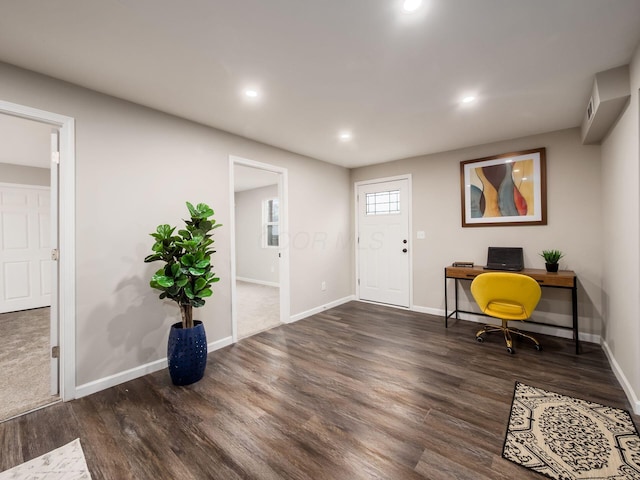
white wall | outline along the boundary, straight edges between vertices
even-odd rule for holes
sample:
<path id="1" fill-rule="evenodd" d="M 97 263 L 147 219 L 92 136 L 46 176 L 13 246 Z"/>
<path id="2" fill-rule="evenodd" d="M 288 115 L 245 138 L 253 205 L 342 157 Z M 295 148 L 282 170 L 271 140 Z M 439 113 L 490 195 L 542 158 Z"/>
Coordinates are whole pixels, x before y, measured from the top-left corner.
<path id="1" fill-rule="evenodd" d="M 604 308 L 604 346 L 617 370 L 618 376 L 633 404 L 636 413 L 640 414 L 640 311 L 639 299 L 640 283 L 640 111 L 640 46 L 636 51 L 630 68 L 631 82 L 631 99 L 623 114 L 602 144 L 602 163 L 603 209 L 608 214 L 604 216 L 602 228 L 605 248 L 603 252 L 604 263 L 603 274 Z"/>
<path id="2" fill-rule="evenodd" d="M 242 191 L 235 193 L 235 201 L 236 261 L 236 276 L 242 279 L 255 281 L 260 283 L 279 284 L 279 265 L 278 248 L 273 247 L 263 248 L 263 201 L 279 197 L 277 184 L 265 187 Z"/>
<path id="3" fill-rule="evenodd" d="M 578 294 L 579 332 L 596 336 L 600 334 L 602 302 L 601 276 L 602 268 L 602 219 L 600 185 L 600 146 L 581 146 L 579 129 L 570 129 L 409 159 L 352 170 L 352 182 L 410 173 L 413 181 L 413 238 L 410 245 L 413 251 L 414 307 L 433 313 L 441 313 L 444 309 L 443 268 L 457 260 L 471 261 L 484 266 L 488 246 L 523 246 L 525 256 L 525 266 L 531 268 L 544 268 L 544 261 L 538 254 L 544 249 L 560 249 L 567 255 L 560 261 L 560 268 L 575 270 L 579 280 Z M 460 162 L 492 155 L 535 148 L 546 147 L 548 226 L 471 227 L 461 228 L 460 185 Z M 543 297 L 537 309 L 535 319 L 566 326 L 571 326 L 571 292 L 544 288 Z M 416 231 L 426 231 L 425 240 L 416 240 Z M 471 307 L 472 301 L 464 304 Z"/>
<path id="4" fill-rule="evenodd" d="M 271 147 L 11 66 L 0 62 L 0 99 L 76 118 L 76 337 L 77 358 L 76 385 L 84 385 L 165 358 L 169 325 L 179 319 L 177 306 L 159 301 L 148 285 L 149 278 L 159 265 L 142 263 L 153 242 L 149 234 L 161 223 L 180 224 L 186 213 L 185 201 L 209 203 L 216 212 L 216 219 L 228 227 L 230 215 L 229 154 L 288 168 L 289 172 L 290 230 L 293 237 L 323 232 L 330 238 L 347 236 L 349 231 L 349 173 L 346 169 Z M 319 252 L 317 245 L 300 243 L 294 246 L 291 255 L 291 314 L 296 315 L 352 295 L 352 284 L 344 266 L 351 262 L 351 251 L 327 242 Z M 213 296 L 196 314 L 205 324 L 209 342 L 231 338 L 229 228 L 216 229 L 215 270 L 220 278 Z M 319 286 L 329 271 L 332 276 L 327 292 L 320 292 Z M 326 192 L 322 185 L 331 185 L 331 192 Z"/>

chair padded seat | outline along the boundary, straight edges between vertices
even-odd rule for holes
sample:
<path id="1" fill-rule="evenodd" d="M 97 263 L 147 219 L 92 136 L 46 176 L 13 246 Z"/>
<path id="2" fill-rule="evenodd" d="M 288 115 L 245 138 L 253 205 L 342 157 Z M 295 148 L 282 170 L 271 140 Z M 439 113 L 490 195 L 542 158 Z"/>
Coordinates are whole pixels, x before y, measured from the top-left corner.
<path id="1" fill-rule="evenodd" d="M 500 318 L 511 319 L 524 319 L 528 318 L 527 312 L 524 309 L 522 304 L 506 301 L 495 300 L 497 301 L 490 301 L 483 312 L 486 314 Z"/>

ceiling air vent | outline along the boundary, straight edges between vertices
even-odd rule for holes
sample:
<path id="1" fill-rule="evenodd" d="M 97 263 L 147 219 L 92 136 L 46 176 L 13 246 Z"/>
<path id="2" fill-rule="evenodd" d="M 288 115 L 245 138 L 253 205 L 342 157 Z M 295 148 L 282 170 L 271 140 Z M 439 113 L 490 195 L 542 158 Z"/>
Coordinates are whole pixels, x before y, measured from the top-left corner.
<path id="1" fill-rule="evenodd" d="M 630 96 L 629 70 L 627 65 L 596 73 L 592 92 L 582 124 L 582 144 L 596 144 L 602 140 L 618 117 Z"/>

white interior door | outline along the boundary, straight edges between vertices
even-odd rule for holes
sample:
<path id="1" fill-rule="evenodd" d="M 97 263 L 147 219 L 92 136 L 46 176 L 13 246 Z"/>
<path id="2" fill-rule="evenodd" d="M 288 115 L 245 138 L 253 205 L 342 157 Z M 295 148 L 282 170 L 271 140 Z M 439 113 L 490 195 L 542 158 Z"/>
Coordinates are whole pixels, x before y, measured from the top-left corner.
<path id="1" fill-rule="evenodd" d="M 51 290 L 50 301 L 50 341 L 51 351 L 53 352 L 54 347 L 59 347 L 59 317 L 58 313 L 59 309 L 58 304 L 58 277 L 59 273 L 58 264 L 59 247 L 58 242 L 58 212 L 59 208 L 58 201 L 59 145 L 59 132 L 55 129 L 51 134 L 51 155 L 50 178 L 50 251 L 51 258 L 50 275 Z M 59 350 L 57 355 L 51 355 L 50 376 L 50 387 L 51 395 L 57 395 L 59 392 Z"/>
<path id="2" fill-rule="evenodd" d="M 5 184 L 0 187 L 0 313 L 44 307 L 50 305 L 51 299 L 50 221 L 50 189 L 46 187 L 26 186 Z"/>
<path id="3" fill-rule="evenodd" d="M 359 299 L 406 307 L 410 306 L 409 208 L 410 204 L 409 179 L 402 179 L 377 183 L 359 184 L 357 191 L 358 226 L 358 271 Z"/>

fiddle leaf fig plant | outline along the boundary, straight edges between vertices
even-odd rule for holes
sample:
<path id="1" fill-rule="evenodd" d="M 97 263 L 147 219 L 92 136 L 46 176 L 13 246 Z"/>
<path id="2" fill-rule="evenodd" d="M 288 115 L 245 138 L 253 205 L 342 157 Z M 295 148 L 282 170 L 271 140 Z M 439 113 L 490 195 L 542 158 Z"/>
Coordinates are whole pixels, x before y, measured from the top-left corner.
<path id="1" fill-rule="evenodd" d="M 212 231 L 222 226 L 213 219 L 214 212 L 207 204 L 199 203 L 194 207 L 191 203 L 185 202 L 190 214 L 190 220 L 184 220 L 186 227 L 174 234 L 176 228 L 166 224 L 159 225 L 154 233 L 149 234 L 156 240 L 151 249 L 153 253 L 144 258 L 144 262 L 162 261 L 166 264 L 151 277 L 150 286 L 161 291 L 159 299 L 167 298 L 176 302 L 180 308 L 183 329 L 194 327 L 193 316 L 193 308 L 203 307 L 206 298 L 212 296 L 212 284 L 220 281 L 212 270 L 211 255 L 216 252 L 212 249 L 213 242 Z"/>

